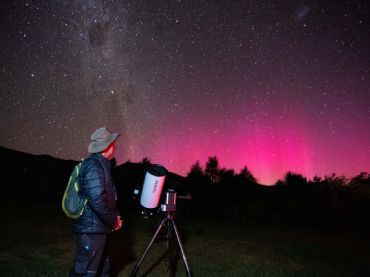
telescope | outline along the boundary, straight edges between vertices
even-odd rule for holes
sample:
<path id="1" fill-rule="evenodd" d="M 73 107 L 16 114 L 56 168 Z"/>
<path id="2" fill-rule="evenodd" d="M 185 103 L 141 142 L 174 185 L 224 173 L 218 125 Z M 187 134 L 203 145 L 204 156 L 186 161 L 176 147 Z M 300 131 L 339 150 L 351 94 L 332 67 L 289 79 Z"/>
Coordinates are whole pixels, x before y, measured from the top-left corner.
<path id="1" fill-rule="evenodd" d="M 156 239 L 162 229 L 166 227 L 167 231 L 166 239 L 168 240 L 167 249 L 169 252 L 169 246 L 174 232 L 181 252 L 186 271 L 188 277 L 192 277 L 192 274 L 178 230 L 174 220 L 176 209 L 176 198 L 182 198 L 190 200 L 191 196 L 177 196 L 177 192 L 173 189 L 167 189 L 165 195 L 162 195 L 162 193 L 166 177 L 168 172 L 166 168 L 160 165 L 156 164 L 154 165 L 150 165 L 146 171 L 141 195 L 138 186 L 134 190 L 134 197 L 139 199 L 139 194 L 140 196 L 140 203 L 142 207 L 142 216 L 146 218 L 150 217 L 156 211 L 158 211 L 159 203 L 162 198 L 163 202 L 160 206 L 163 216 L 163 218 L 160 222 L 158 227 L 140 260 L 135 266 L 130 275 L 132 277 L 136 277 L 140 267 L 151 246 Z"/>
<path id="2" fill-rule="evenodd" d="M 138 199 L 140 196 L 140 203 L 142 208 L 141 215 L 146 219 L 153 215 L 157 211 L 159 207 L 159 203 L 161 199 L 165 202 L 160 205 L 160 209 L 164 212 L 176 212 L 176 199 L 179 198 L 188 200 L 192 200 L 190 195 L 178 196 L 176 191 L 173 189 L 167 189 L 165 195 L 162 194 L 167 173 L 168 173 L 167 169 L 161 165 L 155 164 L 150 166 L 146 171 L 143 186 L 141 192 L 138 186 L 135 187 L 134 192 L 134 198 Z"/>

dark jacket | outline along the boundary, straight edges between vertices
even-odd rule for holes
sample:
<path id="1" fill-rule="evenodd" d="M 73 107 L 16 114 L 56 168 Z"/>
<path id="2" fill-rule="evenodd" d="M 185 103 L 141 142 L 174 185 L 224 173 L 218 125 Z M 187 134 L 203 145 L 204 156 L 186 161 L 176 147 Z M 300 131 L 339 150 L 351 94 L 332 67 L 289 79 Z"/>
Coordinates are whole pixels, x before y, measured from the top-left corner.
<path id="1" fill-rule="evenodd" d="M 87 203 L 83 213 L 79 218 L 74 221 L 74 227 L 73 229 L 75 233 L 82 233 L 109 234 L 111 231 L 118 215 L 116 203 L 116 189 L 113 180 L 111 176 L 110 161 L 106 159 L 103 155 L 99 153 L 91 154 L 84 162 L 83 161 L 79 182 L 80 191 L 81 195 L 87 198 Z"/>

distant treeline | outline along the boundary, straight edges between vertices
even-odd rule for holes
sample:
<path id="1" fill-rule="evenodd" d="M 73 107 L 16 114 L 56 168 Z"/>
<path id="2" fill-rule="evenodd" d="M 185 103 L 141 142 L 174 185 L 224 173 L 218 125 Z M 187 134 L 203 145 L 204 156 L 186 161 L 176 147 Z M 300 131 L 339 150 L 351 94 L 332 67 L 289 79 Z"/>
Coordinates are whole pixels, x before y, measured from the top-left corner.
<path id="1" fill-rule="evenodd" d="M 257 184 L 256 180 L 246 166 L 238 174 L 232 170 L 219 168 L 217 157 L 210 157 L 203 170 L 198 162 L 192 167 L 186 178 L 186 186 L 193 195 L 193 200 L 187 213 L 229 219 L 242 220 L 265 221 L 283 223 L 306 224 L 330 224 L 347 223 L 370 226 L 370 174 L 363 172 L 352 178 L 333 175 L 322 178 L 316 177 L 310 180 L 300 174 L 289 172 L 273 186 L 268 187 Z"/>
<path id="2" fill-rule="evenodd" d="M 220 168 L 216 157 L 210 157 L 204 168 L 197 161 L 191 168 L 186 178 L 170 172 L 167 176 L 164 188 L 173 188 L 180 194 L 191 193 L 192 201 L 177 200 L 178 214 L 182 216 L 205 217 L 234 220 L 302 224 L 355 224 L 361 226 L 370 226 L 370 174 L 363 172 L 352 178 L 333 175 L 322 178 L 316 177 L 310 180 L 299 174 L 289 172 L 273 186 L 263 186 L 258 183 L 246 166 L 238 173 L 231 169 Z M 70 174 L 76 162 L 57 159 L 49 156 L 32 155 L 0 147 L 0 159 L 2 166 L 1 197 L 40 201 L 48 201 L 59 205 Z M 143 183 L 146 168 L 151 165 L 149 159 L 143 159 L 142 163 L 132 163 L 128 162 L 112 168 L 119 196 L 119 204 L 124 212 L 138 210 L 139 202 L 133 199 L 133 191 L 135 187 Z"/>

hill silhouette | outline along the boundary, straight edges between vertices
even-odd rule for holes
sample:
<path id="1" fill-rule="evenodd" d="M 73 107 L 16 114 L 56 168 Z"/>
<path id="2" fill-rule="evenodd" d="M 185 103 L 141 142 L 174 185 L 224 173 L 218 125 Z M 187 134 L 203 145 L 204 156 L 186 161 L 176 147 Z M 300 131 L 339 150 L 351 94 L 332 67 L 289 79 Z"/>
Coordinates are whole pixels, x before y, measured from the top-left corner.
<path id="1" fill-rule="evenodd" d="M 63 194 L 71 173 L 78 161 L 58 159 L 47 155 L 34 155 L 10 149 L 0 146 L 0 159 L 3 171 L 3 191 L 2 196 L 6 197 L 47 201 L 60 201 Z M 149 161 L 142 163 L 135 163 L 127 162 L 118 166 L 113 162 L 112 173 L 117 187 L 118 193 L 126 199 L 130 198 L 133 192 L 134 187 L 143 183 L 146 168 L 150 165 Z M 182 192 L 185 181 L 185 178 L 169 171 L 166 178 L 165 188 L 172 188 Z"/>
<path id="2" fill-rule="evenodd" d="M 34 155 L 6 148 L 0 146 L 0 159 L 3 171 L 2 178 L 3 178 L 2 195 L 6 197 L 25 199 L 48 200 L 53 201 L 60 197 L 63 193 L 70 174 L 76 162 L 71 160 L 64 160 L 58 159 L 45 155 Z"/>

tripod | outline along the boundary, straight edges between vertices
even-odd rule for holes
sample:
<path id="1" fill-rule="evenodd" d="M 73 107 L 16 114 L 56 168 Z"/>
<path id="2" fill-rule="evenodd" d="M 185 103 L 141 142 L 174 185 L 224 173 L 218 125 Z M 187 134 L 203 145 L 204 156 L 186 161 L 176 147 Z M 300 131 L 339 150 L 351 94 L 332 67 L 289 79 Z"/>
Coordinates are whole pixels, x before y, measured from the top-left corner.
<path id="1" fill-rule="evenodd" d="M 167 248 L 169 248 L 170 242 L 172 236 L 172 232 L 171 227 L 172 227 L 176 237 L 182 256 L 185 266 L 188 277 L 192 277 L 192 275 L 186 255 L 180 237 L 179 233 L 174 220 L 174 206 L 168 206 L 164 204 L 161 209 L 165 211 L 164 216 L 159 225 L 150 242 L 140 260 L 136 265 L 130 275 L 131 277 L 135 277 L 141 265 L 151 246 L 164 226 L 167 225 L 167 237 L 168 241 L 167 244 Z M 175 197 L 176 199 L 176 192 Z"/>

